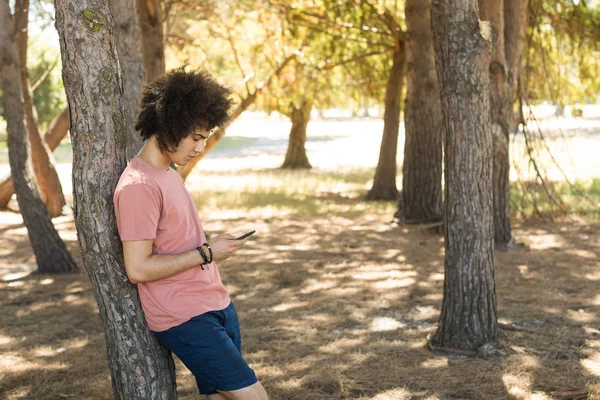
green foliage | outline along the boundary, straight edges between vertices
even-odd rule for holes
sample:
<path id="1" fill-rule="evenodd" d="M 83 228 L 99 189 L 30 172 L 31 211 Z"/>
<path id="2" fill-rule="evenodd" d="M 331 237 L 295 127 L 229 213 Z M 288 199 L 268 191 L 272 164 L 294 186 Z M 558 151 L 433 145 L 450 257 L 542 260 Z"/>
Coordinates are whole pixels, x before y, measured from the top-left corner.
<path id="1" fill-rule="evenodd" d="M 167 52 L 172 64 L 166 67 L 170 68 L 184 64 L 199 66 L 209 71 L 222 80 L 243 98 L 254 91 L 269 75 L 293 50 L 285 38 L 280 35 L 280 26 L 268 11 L 236 1 L 215 2 L 208 7 L 204 1 L 189 1 L 185 5 L 176 3 L 172 8 L 170 14 L 173 20 L 172 27 L 167 42 Z"/>
<path id="2" fill-rule="evenodd" d="M 183 64 L 202 66 L 221 78 L 239 94 L 241 99 L 251 94 L 292 54 L 298 55 L 270 82 L 269 88 L 260 93 L 256 106 L 267 111 L 286 112 L 291 105 L 311 101 L 317 108 L 342 107 L 358 109 L 367 101 L 371 104 L 382 104 L 394 46 L 394 36 L 387 19 L 391 16 L 399 27 L 403 27 L 403 10 L 398 1 L 360 1 L 300 0 L 291 2 L 280 0 L 233 0 L 207 3 L 198 0 L 172 4 L 170 11 L 170 34 L 168 40 L 168 58 L 174 60 L 168 68 Z"/>
<path id="3" fill-rule="evenodd" d="M 28 58 L 30 82 L 33 87 L 45 74 L 45 79 L 39 82 L 33 94 L 34 103 L 38 116 L 39 127 L 42 132 L 46 129 L 47 125 L 65 106 L 66 102 L 66 98 L 60 73 L 60 63 L 58 57 L 58 50 L 45 45 L 36 38 L 31 38 L 28 50 Z M 0 123 L 0 144 L 6 145 L 6 123 Z M 0 116 L 3 122 L 5 117 L 2 105 L 2 92 L 0 89 Z"/>
<path id="4" fill-rule="evenodd" d="M 28 61 L 30 81 L 32 88 L 39 82 L 33 94 L 34 102 L 38 115 L 38 119 L 41 131 L 45 130 L 48 124 L 66 105 L 66 97 L 61 76 L 61 69 L 59 57 L 59 50 L 45 45 L 36 38 L 31 38 L 28 49 Z"/>
<path id="5" fill-rule="evenodd" d="M 531 102 L 551 101 L 555 103 L 572 104 L 576 102 L 596 102 L 600 91 L 600 5 L 581 1 L 575 2 L 571 0 L 532 0 L 530 7 L 530 17 L 528 33 L 528 47 L 525 53 L 527 60 L 524 75 L 527 96 Z"/>
<path id="6" fill-rule="evenodd" d="M 7 133 L 6 122 L 4 118 L 0 117 L 0 149 L 5 148 L 7 145 Z M 0 101 L 1 99 L 1 91 L 0 93 Z"/>
<path id="7" fill-rule="evenodd" d="M 30 5 L 29 22 L 29 39 L 27 60 L 30 83 L 33 88 L 39 82 L 33 93 L 33 98 L 37 113 L 41 133 L 45 130 L 48 124 L 66 105 L 66 97 L 62 83 L 61 68 L 59 56 L 60 50 L 47 43 L 45 36 L 53 23 L 53 2 L 48 0 L 32 0 Z M 1 88 L 0 91 L 0 146 L 6 146 L 6 125 L 4 119 L 4 114 Z M 35 36 L 32 32 L 36 32 Z"/>
<path id="8" fill-rule="evenodd" d="M 398 5 L 398 1 L 338 1 L 322 0 L 320 1 L 297 1 L 290 5 L 285 2 L 276 3 L 284 12 L 291 25 L 306 27 L 314 39 L 306 53 L 307 64 L 325 76 L 329 88 L 337 83 L 343 96 L 340 106 L 361 105 L 367 98 L 378 104 L 383 103 L 386 83 L 391 65 L 390 55 L 395 46 L 394 35 L 390 27 L 390 19 L 401 29 L 403 28 L 403 11 Z"/>

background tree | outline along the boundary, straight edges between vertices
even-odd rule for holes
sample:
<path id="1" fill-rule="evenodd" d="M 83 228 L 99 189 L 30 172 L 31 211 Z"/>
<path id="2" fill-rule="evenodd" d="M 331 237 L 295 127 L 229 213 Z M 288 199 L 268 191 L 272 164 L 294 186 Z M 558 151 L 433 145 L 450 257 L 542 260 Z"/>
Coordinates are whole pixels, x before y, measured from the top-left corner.
<path id="1" fill-rule="evenodd" d="M 286 114 L 290 119 L 292 123 L 288 141 L 288 146 L 283 164 L 280 167 L 284 169 L 312 168 L 307 155 L 305 145 L 307 137 L 307 127 L 310 120 L 311 114 L 313 107 L 313 101 L 307 96 L 303 96 L 298 100 L 290 102 L 289 109 Z"/>
<path id="2" fill-rule="evenodd" d="M 27 67 L 29 0 L 18 0 L 15 4 L 14 22 L 18 25 L 16 41 L 19 53 L 21 73 L 21 86 L 23 90 L 23 99 L 27 121 L 28 137 L 31 147 L 34 175 L 44 203 L 50 216 L 55 217 L 61 215 L 65 202 L 61 184 L 55 168 L 52 154 L 40 135 L 37 116 L 29 81 L 29 75 Z M 6 180 L 0 191 L 0 208 L 5 208 L 13 195 L 12 182 Z"/>
<path id="3" fill-rule="evenodd" d="M 0 2 L 0 51 L 1 83 L 3 94 L 3 102 L 7 123 L 9 155 L 9 159 L 18 201 L 25 225 L 28 229 L 29 239 L 35 255 L 39 272 L 44 273 L 70 272 L 78 270 L 76 265 L 68 252 L 64 243 L 56 231 L 41 199 L 31 168 L 31 153 L 27 139 L 27 127 L 28 121 L 25 116 L 19 52 L 16 45 L 17 41 L 17 30 L 12 18 L 8 2 Z"/>
<path id="4" fill-rule="evenodd" d="M 64 80 L 71 116 L 71 132 L 73 147 L 73 184 L 75 203 L 75 221 L 84 265 L 90 278 L 104 327 L 114 399 L 175 399 L 175 378 L 173 361 L 147 328 L 135 286 L 129 282 L 125 273 L 122 252 L 112 202 L 113 191 L 126 164 L 125 150 L 126 120 L 122 104 L 122 83 L 118 66 L 113 21 L 107 2 L 101 0 L 75 1 L 57 0 L 56 5 L 56 25 L 60 39 Z"/>
<path id="5" fill-rule="evenodd" d="M 344 77 L 339 70 L 344 61 L 334 62 L 339 46 L 331 46 L 331 38 L 329 34 L 312 29 L 304 24 L 294 24 L 293 19 L 300 13 L 307 12 L 307 8 L 294 9 L 284 6 L 278 6 L 279 12 L 274 12 L 267 16 L 268 22 L 264 27 L 269 27 L 280 40 L 275 41 L 273 46 L 278 46 L 280 52 L 286 53 L 300 49 L 297 55 L 274 80 L 268 91 L 263 91 L 258 106 L 269 112 L 276 111 L 288 117 L 291 121 L 288 145 L 283 163 L 280 167 L 286 169 L 313 168 L 306 153 L 307 129 L 313 109 L 331 106 L 351 105 L 346 96 L 353 91 L 344 85 Z"/>
<path id="6" fill-rule="evenodd" d="M 67 135 L 69 128 L 69 113 L 68 108 L 64 108 L 50 123 L 43 137 L 50 151 L 52 151 L 57 148 L 63 138 Z M 4 209 L 7 208 L 11 198 L 14 193 L 14 186 L 12 176 L 8 175 L 0 184 L 0 209 Z"/>
<path id="7" fill-rule="evenodd" d="M 144 67 L 147 81 L 151 81 L 159 77 L 165 73 L 165 55 L 164 48 L 165 44 L 164 29 L 164 19 L 165 12 L 163 9 L 164 2 L 157 0 L 136 0 L 142 43 L 142 53 L 144 61 Z"/>
<path id="8" fill-rule="evenodd" d="M 514 79 L 514 70 L 509 70 L 505 54 L 510 51 L 514 64 L 520 62 L 521 54 L 516 54 L 516 50 L 523 48 L 526 23 L 527 2 L 515 2 L 504 4 L 504 1 L 479 0 L 479 6 L 481 18 L 492 23 L 497 32 L 498 37 L 489 67 L 490 85 L 490 106 L 494 155 L 494 187 L 493 191 L 494 199 L 494 227 L 496 248 L 500 250 L 506 250 L 512 245 L 513 241 L 510 218 L 509 137 L 513 115 L 513 93 L 509 78 Z M 510 36 L 505 38 L 505 21 L 506 17 L 511 17 L 510 26 Z M 519 21 L 525 25 L 518 27 Z M 506 9 L 510 13 L 505 15 Z"/>
<path id="9" fill-rule="evenodd" d="M 433 350 L 456 349 L 475 355 L 477 350 L 485 344 L 496 342 L 498 336 L 493 244 L 492 187 L 492 150 L 489 107 L 489 66 L 493 43 L 492 30 L 489 23 L 479 21 L 476 0 L 463 1 L 453 0 L 433 0 L 431 13 L 437 70 L 441 91 L 441 101 L 445 139 L 445 205 L 444 209 L 445 245 L 445 272 L 444 295 L 438 329 L 429 342 Z"/>
<path id="10" fill-rule="evenodd" d="M 406 65 L 405 42 L 404 32 L 401 26 L 401 10 L 398 6 L 398 2 L 386 1 L 374 3 L 368 0 L 348 2 L 308 2 L 304 4 L 291 6 L 273 0 L 269 3 L 287 8 L 292 23 L 305 26 L 316 32 L 330 36 L 330 49 L 324 60 L 324 66 L 331 64 L 343 64 L 350 76 L 359 76 L 358 80 L 366 81 L 375 79 L 379 75 L 378 71 L 385 71 L 385 95 L 381 92 L 384 102 L 384 125 L 379 159 L 374 178 L 374 184 L 365 197 L 369 200 L 396 200 L 398 195 L 396 183 L 397 167 L 396 160 L 403 84 Z M 383 68 L 374 68 L 379 62 Z M 378 60 L 377 55 L 384 55 Z M 368 90 L 369 84 L 364 89 Z"/>
<path id="11" fill-rule="evenodd" d="M 123 81 L 123 102 L 124 110 L 127 116 L 127 134 L 126 155 L 128 160 L 134 157 L 140 149 L 143 142 L 141 137 L 134 127 L 139 111 L 139 103 L 143 86 L 146 79 L 144 67 L 144 58 L 141 50 L 142 46 L 141 32 L 136 11 L 136 0 L 110 0 L 111 13 L 114 17 L 117 48 Z"/>
<path id="12" fill-rule="evenodd" d="M 68 133 L 68 109 L 64 107 L 66 101 L 60 73 L 60 68 L 56 68 L 59 60 L 60 50 L 49 47 L 40 37 L 43 33 L 38 36 L 29 38 L 27 61 L 29 74 L 31 78 L 34 109 L 37 113 L 39 129 L 46 131 L 42 136 L 51 153 Z M 30 4 L 28 20 L 33 21 L 46 32 L 45 30 L 52 21 L 51 17 L 45 9 L 45 2 L 37 0 Z M 14 193 L 14 188 L 12 178 L 10 174 L 0 182 L 0 209 L 6 209 Z"/>
<path id="13" fill-rule="evenodd" d="M 271 101 L 269 110 L 274 109 L 287 116 L 291 120 L 291 125 L 286 153 L 281 168 L 286 169 L 308 169 L 313 168 L 308 158 L 305 146 L 307 138 L 307 129 L 316 96 L 315 90 L 319 77 L 315 75 L 311 76 L 306 75 L 306 67 L 303 63 L 304 57 L 296 57 L 287 67 L 285 72 L 277 79 L 279 85 L 277 85 L 283 93 L 277 93 L 273 85 L 267 96 Z"/>
<path id="14" fill-rule="evenodd" d="M 441 183 L 442 165 L 442 120 L 439 96 L 439 87 L 436 74 L 430 16 L 431 0 L 407 0 L 405 8 L 407 31 L 407 91 L 404 112 L 405 137 L 401 199 L 395 216 L 408 223 L 425 223 L 442 221 L 442 187 Z"/>
<path id="15" fill-rule="evenodd" d="M 396 163 L 400 120 L 401 102 L 406 65 L 405 34 L 397 20 L 396 16 L 387 8 L 381 13 L 375 10 L 373 6 L 365 0 L 367 4 L 386 26 L 393 44 L 392 63 L 387 82 L 385 98 L 384 126 L 379 159 L 376 169 L 373 186 L 366 195 L 367 200 L 395 200 L 399 197 L 396 183 L 397 167 Z"/>

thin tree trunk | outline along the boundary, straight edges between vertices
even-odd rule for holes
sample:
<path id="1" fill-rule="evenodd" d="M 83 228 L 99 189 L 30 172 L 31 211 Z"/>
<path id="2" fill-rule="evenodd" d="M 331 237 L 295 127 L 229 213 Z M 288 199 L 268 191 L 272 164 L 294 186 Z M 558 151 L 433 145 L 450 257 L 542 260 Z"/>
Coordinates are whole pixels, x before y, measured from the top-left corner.
<path id="1" fill-rule="evenodd" d="M 489 67 L 490 91 L 490 106 L 494 155 L 494 187 L 493 191 L 494 199 L 494 221 L 495 243 L 497 250 L 506 250 L 512 245 L 513 240 L 510 217 L 510 185 L 509 174 L 510 170 L 509 157 L 509 134 L 512 117 L 512 96 L 507 78 L 507 66 L 505 57 L 504 26 L 504 0 L 479 0 L 480 12 L 481 19 L 488 21 L 496 28 L 498 38 L 494 48 L 493 55 Z"/>
<path id="2" fill-rule="evenodd" d="M 165 73 L 164 39 L 160 0 L 137 0 L 137 11 L 139 19 L 139 25 L 141 29 L 142 49 L 146 79 L 149 82 L 161 76 Z"/>
<path id="3" fill-rule="evenodd" d="M 444 296 L 438 328 L 429 344 L 438 349 L 455 349 L 472 352 L 486 344 L 495 342 L 498 336 L 493 243 L 492 152 L 489 105 L 489 64 L 493 42 L 493 34 L 489 23 L 479 23 L 476 0 L 432 0 L 432 25 L 436 58 L 436 66 L 441 89 L 441 100 L 445 138 L 445 202 L 444 206 L 445 228 L 445 271 Z"/>
<path id="4" fill-rule="evenodd" d="M 4 179 L 4 181 L 0 185 L 0 209 L 5 209 L 7 208 L 11 198 L 14 193 L 14 187 L 13 180 L 11 175 L 10 175 Z"/>
<path id="5" fill-rule="evenodd" d="M 31 149 L 34 173 L 42 199 L 51 218 L 61 216 L 63 208 L 66 204 L 61 185 L 60 180 L 56 171 L 54 157 L 40 135 L 38 128 L 37 112 L 36 112 L 30 88 L 27 66 L 28 29 L 29 0 L 20 0 L 16 2 L 16 9 L 15 19 L 20 25 L 17 31 L 17 46 L 19 53 L 21 72 L 21 86 L 23 90 L 23 97 L 25 113 L 27 120 L 28 137 L 31 145 Z"/>
<path id="6" fill-rule="evenodd" d="M 173 361 L 166 349 L 162 348 L 147 327 L 135 286 L 129 283 L 125 271 L 112 200 L 113 191 L 126 164 L 126 116 L 122 107 L 122 83 L 119 71 L 112 17 L 106 1 L 98 0 L 77 1 L 56 0 L 56 26 L 59 34 L 63 66 L 63 75 L 71 116 L 71 135 L 73 147 L 73 184 L 75 204 L 75 219 L 84 265 L 89 275 L 104 327 L 114 399 L 173 399 L 177 396 Z"/>
<path id="7" fill-rule="evenodd" d="M 507 77 L 510 93 L 512 117 L 510 128 L 512 132 L 516 133 L 518 129 L 518 125 L 524 121 L 520 112 L 515 113 L 515 109 L 514 105 L 517 100 L 516 92 L 520 77 L 521 68 L 523 61 L 523 53 L 526 42 L 526 33 L 528 25 L 529 0 L 504 0 L 504 26 L 505 54 L 507 69 L 508 70 Z"/>
<path id="8" fill-rule="evenodd" d="M 430 19 L 431 0 L 407 0 L 406 7 L 407 41 L 407 94 L 404 111 L 405 131 L 405 141 L 403 165 L 403 180 L 400 205 L 397 216 L 407 223 L 428 223 L 442 220 L 442 188 L 441 184 L 442 164 L 442 120 L 439 96 L 439 86 L 437 80 Z"/>
<path id="9" fill-rule="evenodd" d="M 54 151 L 59 145 L 63 138 L 67 135 L 69 128 L 70 121 L 69 110 L 66 106 L 59 114 L 55 116 L 49 125 L 47 130 L 44 135 L 44 139 L 51 151 Z"/>
<path id="10" fill-rule="evenodd" d="M 384 125 L 381 145 L 379 159 L 375 174 L 373 186 L 366 196 L 366 200 L 396 200 L 398 197 L 398 192 L 396 184 L 397 156 L 398 138 L 400 119 L 402 87 L 406 66 L 406 59 L 405 44 L 404 40 L 396 38 L 396 42 L 393 57 L 393 62 L 386 88 L 384 119 Z"/>
<path id="11" fill-rule="evenodd" d="M 51 152 L 58 146 L 60 142 L 67 134 L 69 126 L 69 116 L 68 107 L 66 107 L 52 120 L 44 137 L 46 143 Z M 14 193 L 14 189 L 12 177 L 9 174 L 0 184 L 0 209 L 6 209 L 11 198 Z"/>
<path id="12" fill-rule="evenodd" d="M 513 99 L 515 89 L 520 75 L 522 60 L 522 55 L 526 41 L 526 33 L 528 22 L 528 10 L 529 0 L 504 0 L 504 36 L 506 64 L 508 69 L 508 81 Z"/>
<path id="13" fill-rule="evenodd" d="M 141 96 L 142 88 L 145 83 L 146 77 L 144 67 L 144 58 L 142 54 L 142 44 L 141 33 L 136 10 L 136 0 L 110 0 L 111 13 L 114 17 L 117 47 L 119 62 L 123 79 L 123 105 L 127 120 L 127 133 L 126 154 L 128 161 L 137 154 L 143 143 L 141 136 L 134 128 L 139 111 L 139 103 Z"/>
<path id="14" fill-rule="evenodd" d="M 286 156 L 281 168 L 288 169 L 308 169 L 312 168 L 307 156 L 305 146 L 307 135 L 307 126 L 310 120 L 310 115 L 312 108 L 312 102 L 309 100 L 304 100 L 300 107 L 291 106 L 290 118 L 292 122 L 292 126 L 290 132 Z"/>
<path id="15" fill-rule="evenodd" d="M 23 103 L 20 73 L 19 55 L 16 46 L 15 30 L 13 26 L 8 2 L 0 2 L 0 47 L 1 85 L 3 93 L 4 110 L 7 123 L 9 156 L 9 160 L 18 201 L 40 273 L 56 273 L 77 271 L 77 267 L 67 250 L 65 245 L 55 229 L 43 203 L 33 175 L 31 163 L 31 153 L 27 137 L 27 124 Z"/>

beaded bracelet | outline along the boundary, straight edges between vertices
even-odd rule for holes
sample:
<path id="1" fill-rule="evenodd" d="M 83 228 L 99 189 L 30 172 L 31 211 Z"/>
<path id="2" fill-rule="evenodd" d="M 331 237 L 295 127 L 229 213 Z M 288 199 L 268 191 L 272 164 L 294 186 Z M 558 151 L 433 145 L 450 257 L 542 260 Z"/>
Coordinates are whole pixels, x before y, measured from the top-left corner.
<path id="1" fill-rule="evenodd" d="M 204 269 L 203 265 L 206 264 L 210 263 L 209 262 L 207 257 L 203 250 L 202 251 L 201 247 L 197 247 L 196 249 L 202 257 L 205 263 L 201 264 L 201 269 L 204 270 Z"/>
<path id="2" fill-rule="evenodd" d="M 203 246 L 206 246 L 207 250 L 208 249 L 210 257 L 209 258 L 209 263 L 212 263 L 213 261 L 213 255 L 212 250 L 209 244 L 208 243 L 204 243 Z"/>

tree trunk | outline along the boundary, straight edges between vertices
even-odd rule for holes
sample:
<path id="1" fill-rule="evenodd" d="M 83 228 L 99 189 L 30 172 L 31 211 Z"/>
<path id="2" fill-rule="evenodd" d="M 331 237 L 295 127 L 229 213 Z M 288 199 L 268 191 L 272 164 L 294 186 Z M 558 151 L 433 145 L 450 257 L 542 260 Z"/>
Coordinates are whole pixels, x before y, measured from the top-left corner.
<path id="1" fill-rule="evenodd" d="M 438 328 L 430 343 L 434 347 L 444 349 L 455 349 L 472 352 L 485 344 L 495 342 L 498 336 L 494 270 L 492 198 L 492 143 L 489 106 L 489 63 L 491 56 L 493 34 L 489 24 L 478 20 L 476 0 L 432 0 L 432 25 L 436 58 L 436 64 L 441 90 L 441 101 L 445 139 L 445 203 L 444 207 L 445 229 L 445 276 L 443 304 Z"/>
<path id="2" fill-rule="evenodd" d="M 366 200 L 395 200 L 399 197 L 396 182 L 397 163 L 396 163 L 400 117 L 402 88 L 406 65 L 406 59 L 405 44 L 404 40 L 397 38 L 396 39 L 392 66 L 386 87 L 384 121 L 384 125 L 381 145 L 379 159 L 375 174 L 373 186 L 366 196 Z"/>
<path id="3" fill-rule="evenodd" d="M 292 122 L 292 126 L 290 132 L 288 146 L 284 162 L 281 168 L 288 169 L 308 169 L 312 168 L 307 156 L 305 146 L 307 135 L 307 126 L 310 120 L 310 115 L 312 108 L 312 103 L 308 100 L 305 99 L 299 108 L 292 104 L 291 109 L 290 118 Z"/>
<path id="4" fill-rule="evenodd" d="M 71 115 L 71 135 L 73 147 L 73 184 L 75 204 L 75 219 L 84 265 L 89 275 L 104 327 L 114 399 L 173 399 L 177 396 L 173 361 L 166 349 L 162 348 L 147 327 L 136 289 L 127 279 L 112 201 L 113 191 L 126 164 L 125 148 L 126 142 L 126 117 L 122 107 L 122 85 L 114 36 L 113 20 L 106 1 L 98 0 L 77 1 L 56 0 L 56 25 L 60 40 L 64 82 Z"/>
<path id="5" fill-rule="evenodd" d="M 442 120 L 439 93 L 439 86 L 437 80 L 430 19 L 431 0 L 407 0 L 406 7 L 407 41 L 407 94 L 404 111 L 405 131 L 405 141 L 403 167 L 403 180 L 400 205 L 397 215 L 407 223 L 428 223 L 442 220 L 442 188 L 441 184 L 442 164 Z"/>
<path id="6" fill-rule="evenodd" d="M 529 0 L 504 0 L 504 36 L 506 64 L 508 69 L 508 81 L 511 92 L 511 95 L 514 99 L 514 91 L 520 75 L 522 60 L 522 55 L 526 41 L 526 33 L 528 22 L 528 10 Z"/>
<path id="7" fill-rule="evenodd" d="M 58 146 L 60 142 L 67 134 L 69 126 L 69 117 L 68 106 L 52 120 L 44 137 L 46 143 L 51 152 Z M 6 209 L 11 198 L 14 193 L 14 189 L 12 177 L 9 175 L 0 184 L 0 209 Z"/>
<path id="8" fill-rule="evenodd" d="M 60 216 L 66 203 L 62 190 L 62 186 L 55 168 L 55 162 L 53 156 L 40 135 L 38 128 L 37 112 L 36 112 L 30 88 L 27 66 L 28 29 L 29 0 L 21 0 L 16 2 L 15 11 L 15 19 L 20 25 L 17 30 L 17 42 L 21 71 L 21 83 L 25 113 L 27 120 L 28 137 L 31 145 L 31 152 L 35 177 L 43 201 L 51 218 Z"/>
<path id="9" fill-rule="evenodd" d="M 136 0 L 110 0 L 111 13 L 114 17 L 117 47 L 119 62 L 123 79 L 123 105 L 127 121 L 127 132 L 126 155 L 128 161 L 137 154 L 143 143 L 141 136 L 134 128 L 139 111 L 139 104 L 142 90 L 146 77 L 144 67 L 144 58 L 142 54 L 142 46 L 141 33 L 136 10 Z"/>
<path id="10" fill-rule="evenodd" d="M 16 46 L 15 30 L 13 26 L 8 2 L 0 2 L 0 50 L 1 82 L 3 94 L 4 111 L 7 123 L 9 160 L 18 201 L 40 273 L 56 273 L 77 271 L 77 267 L 67 250 L 65 245 L 55 229 L 43 203 L 33 175 L 30 158 L 31 153 L 27 137 L 27 124 L 23 103 L 20 73 L 19 55 Z"/>
<path id="11" fill-rule="evenodd" d="M 162 18 L 160 4 L 160 0 L 137 0 L 137 10 L 141 32 L 142 52 L 146 77 L 147 82 L 153 81 L 156 78 L 162 76 L 165 72 L 164 40 Z"/>
<path id="12" fill-rule="evenodd" d="M 492 59 L 489 66 L 490 92 L 490 104 L 494 157 L 493 177 L 494 187 L 493 191 L 494 199 L 494 231 L 496 250 L 506 250 L 512 245 L 513 240 L 510 217 L 510 185 L 509 174 L 510 170 L 509 155 L 509 134 L 512 118 L 512 96 L 507 78 L 507 67 L 505 55 L 504 16 L 504 0 L 479 0 L 480 12 L 481 19 L 491 22 L 497 31 L 498 38 L 494 48 Z"/>

